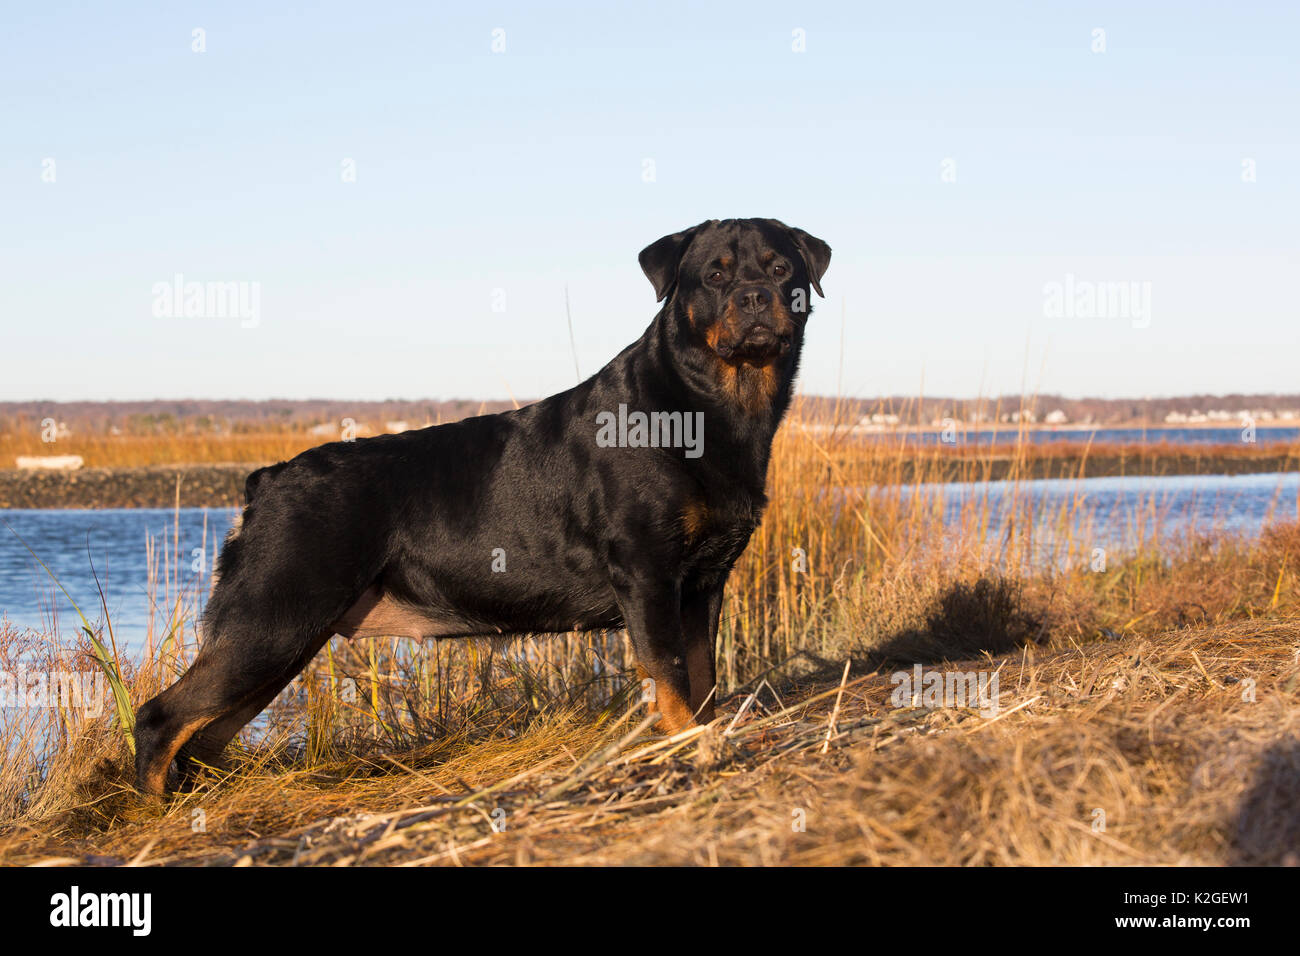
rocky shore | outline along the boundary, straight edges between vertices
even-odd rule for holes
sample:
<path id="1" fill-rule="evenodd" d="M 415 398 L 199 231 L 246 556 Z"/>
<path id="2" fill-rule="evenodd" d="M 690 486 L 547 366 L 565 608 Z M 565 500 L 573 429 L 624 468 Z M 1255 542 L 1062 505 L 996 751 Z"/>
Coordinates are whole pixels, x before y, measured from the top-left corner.
<path id="1" fill-rule="evenodd" d="M 174 507 L 179 500 L 180 507 L 234 507 L 243 505 L 243 490 L 245 477 L 259 464 L 223 464 L 129 468 L 87 468 L 74 471 L 40 471 L 0 470 L 0 507 L 9 509 L 58 508 L 147 508 Z"/>

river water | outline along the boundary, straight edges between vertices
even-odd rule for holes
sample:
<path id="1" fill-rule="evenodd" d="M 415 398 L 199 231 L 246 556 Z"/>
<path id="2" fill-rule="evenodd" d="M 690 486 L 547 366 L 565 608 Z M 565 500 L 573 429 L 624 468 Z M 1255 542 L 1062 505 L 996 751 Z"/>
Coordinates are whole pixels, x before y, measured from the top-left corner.
<path id="1" fill-rule="evenodd" d="M 165 592 L 185 591 L 192 606 L 206 594 L 215 545 L 223 539 L 237 512 L 233 509 L 182 509 L 56 510 L 0 510 L 0 616 L 19 628 L 36 628 L 43 633 L 76 631 L 79 621 L 71 603 L 75 601 L 92 622 L 103 619 L 105 607 L 119 643 L 139 647 L 153 622 L 153 634 L 162 634 L 169 611 Z M 985 508 L 996 534 L 1011 509 L 1044 526 L 1043 543 L 1060 534 L 1062 512 L 1076 525 L 1066 532 L 1085 535 L 1088 546 L 1121 553 L 1140 542 L 1195 531 L 1255 535 L 1270 521 L 1295 521 L 1300 490 L 1300 473 L 1223 476 L 1128 477 L 918 485 L 900 489 L 902 496 L 922 495 L 941 513 L 945 524 L 955 526 L 970 507 Z M 171 588 L 149 585 L 168 577 Z M 58 590 L 50 571 L 71 597 Z M 893 489 L 877 489 L 872 493 L 889 494 Z"/>

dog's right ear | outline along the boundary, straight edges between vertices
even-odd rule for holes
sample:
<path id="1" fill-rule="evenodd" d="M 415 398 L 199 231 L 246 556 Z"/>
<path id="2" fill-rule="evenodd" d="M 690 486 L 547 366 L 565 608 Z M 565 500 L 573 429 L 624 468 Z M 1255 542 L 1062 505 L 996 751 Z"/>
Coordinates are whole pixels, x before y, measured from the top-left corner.
<path id="1" fill-rule="evenodd" d="M 683 231 L 665 236 L 643 249 L 639 255 L 639 263 L 655 290 L 657 301 L 663 301 L 668 296 L 676 282 L 679 263 L 694 237 L 709 222 L 707 221 Z"/>

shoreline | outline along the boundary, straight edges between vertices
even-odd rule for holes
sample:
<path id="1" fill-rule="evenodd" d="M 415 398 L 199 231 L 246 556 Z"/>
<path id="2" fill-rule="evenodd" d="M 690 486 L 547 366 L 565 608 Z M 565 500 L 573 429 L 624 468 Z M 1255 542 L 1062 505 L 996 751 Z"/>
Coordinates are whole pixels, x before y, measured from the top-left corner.
<path id="1" fill-rule="evenodd" d="M 1240 431 L 1244 423 L 1236 419 L 1225 421 L 1146 424 L 1141 422 L 1124 424 L 1067 423 L 964 422 L 956 419 L 953 426 L 958 434 L 969 435 L 989 434 L 1004 435 L 1016 435 L 1022 433 L 1059 433 L 1084 434 L 1102 432 L 1138 432 L 1146 434 L 1181 431 Z M 945 426 L 937 424 L 868 423 L 860 422 L 849 425 L 827 425 L 814 422 L 795 422 L 793 426 L 808 431 L 842 431 L 857 434 L 885 435 L 896 434 L 937 434 L 945 430 Z M 1300 430 L 1300 420 L 1269 420 L 1265 423 L 1253 422 L 1256 433 Z"/>
<path id="2" fill-rule="evenodd" d="M 85 468 L 67 472 L 0 470 L 0 509 L 89 509 L 197 507 L 242 507 L 245 477 L 260 464 L 224 464 L 178 465 L 125 468 Z"/>
<path id="3" fill-rule="evenodd" d="M 109 509 L 113 508 L 242 507 L 245 476 L 264 463 L 222 463 L 121 468 L 87 468 L 65 472 L 0 469 L 0 509 Z M 959 455 L 945 460 L 903 460 L 887 484 L 914 484 L 918 467 L 924 468 L 923 482 L 999 481 L 1014 477 L 1022 479 L 1094 478 L 1132 476 L 1153 477 L 1181 475 L 1235 475 L 1300 471 L 1300 460 L 1293 451 L 1280 448 L 1276 454 L 1236 457 L 1188 453 L 1142 452 L 1136 448 L 1132 454 L 1054 455 L 1018 460 L 1013 454 Z"/>

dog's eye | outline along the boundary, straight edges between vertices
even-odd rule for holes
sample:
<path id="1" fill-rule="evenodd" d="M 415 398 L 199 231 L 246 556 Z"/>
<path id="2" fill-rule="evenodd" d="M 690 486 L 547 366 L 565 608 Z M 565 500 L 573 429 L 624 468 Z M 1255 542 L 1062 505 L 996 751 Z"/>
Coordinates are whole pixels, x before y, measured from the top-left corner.
<path id="1" fill-rule="evenodd" d="M 722 271 L 715 270 L 710 272 L 707 277 L 708 281 L 715 283 L 720 283 L 724 277 Z"/>
<path id="2" fill-rule="evenodd" d="M 787 274 L 788 270 L 786 266 L 782 264 L 779 264 L 773 267 L 773 274 L 776 276 L 783 276 Z"/>

